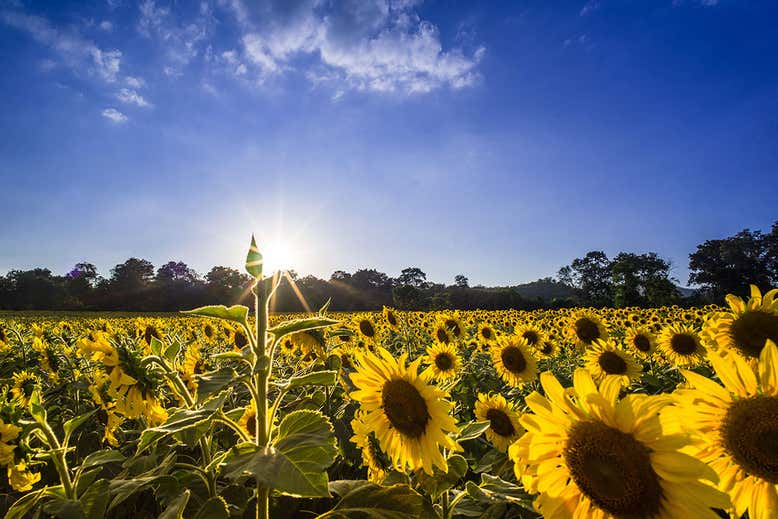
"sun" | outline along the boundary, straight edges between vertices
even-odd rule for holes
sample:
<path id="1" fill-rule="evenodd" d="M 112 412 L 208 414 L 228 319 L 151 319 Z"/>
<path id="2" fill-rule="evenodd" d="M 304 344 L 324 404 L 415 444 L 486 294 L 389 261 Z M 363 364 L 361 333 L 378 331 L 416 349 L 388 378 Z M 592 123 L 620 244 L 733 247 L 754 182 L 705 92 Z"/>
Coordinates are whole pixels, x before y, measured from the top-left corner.
<path id="1" fill-rule="evenodd" d="M 266 275 L 272 274 L 277 271 L 284 271 L 294 268 L 296 261 L 299 261 L 300 255 L 298 250 L 293 243 L 283 240 L 273 240 L 260 245 L 260 249 L 263 256 L 264 268 Z"/>

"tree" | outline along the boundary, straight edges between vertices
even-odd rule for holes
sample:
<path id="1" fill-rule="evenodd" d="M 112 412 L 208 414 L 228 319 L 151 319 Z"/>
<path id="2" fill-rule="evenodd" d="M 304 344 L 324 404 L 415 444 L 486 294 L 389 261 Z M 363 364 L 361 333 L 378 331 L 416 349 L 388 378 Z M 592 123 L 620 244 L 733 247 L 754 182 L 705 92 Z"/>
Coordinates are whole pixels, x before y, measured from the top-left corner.
<path id="1" fill-rule="evenodd" d="M 678 301 L 679 294 L 669 274 L 671 266 L 669 262 L 659 257 L 656 253 L 639 254 L 620 252 L 611 263 L 611 292 L 613 296 L 613 302 L 616 307 L 639 306 L 660 306 L 672 304 Z"/>
<path id="2" fill-rule="evenodd" d="M 8 299 L 5 305 L 10 309 L 21 310 L 48 309 L 60 309 L 65 307 L 66 297 L 66 291 L 62 277 L 54 276 L 49 269 L 37 268 L 28 271 L 12 270 L 7 274 L 4 284 Z"/>
<path id="3" fill-rule="evenodd" d="M 469 286 L 469 281 L 467 277 L 461 274 L 455 276 L 454 281 L 455 286 L 461 288 L 468 288 Z"/>
<path id="4" fill-rule="evenodd" d="M 107 289 L 102 296 L 107 299 L 106 306 L 112 309 L 133 310 L 139 310 L 148 309 L 149 289 L 154 278 L 154 266 L 147 260 L 135 258 L 130 258 L 123 263 L 116 265 L 111 271 L 111 277 Z"/>
<path id="5" fill-rule="evenodd" d="M 609 305 L 612 301 L 610 290 L 610 279 L 611 275 L 610 262 L 603 251 L 590 251 L 582 258 L 576 258 L 570 265 L 560 269 L 558 275 L 559 281 L 575 288 L 578 298 L 582 304 L 596 307 Z"/>
<path id="6" fill-rule="evenodd" d="M 199 280 L 199 275 L 185 263 L 180 261 L 177 262 L 171 261 L 158 268 L 155 279 L 158 283 L 171 283 L 178 282 L 188 284 L 193 284 Z"/>
<path id="7" fill-rule="evenodd" d="M 421 288 L 426 284 L 426 275 L 419 267 L 409 267 L 402 270 L 400 275 L 397 279 L 398 285 L 404 285 Z"/>
<path id="8" fill-rule="evenodd" d="M 713 301 L 722 302 L 725 296 L 730 293 L 741 296 L 747 296 L 749 292 L 749 285 L 753 284 L 762 287 L 769 287 L 776 280 L 775 271 L 770 268 L 775 264 L 775 255 L 771 256 L 776 225 L 770 235 L 765 236 L 759 231 L 744 230 L 728 238 L 707 241 L 697 246 L 697 250 L 689 256 L 690 284 L 700 285 Z"/>
<path id="9" fill-rule="evenodd" d="M 241 298 L 248 295 L 248 288 L 251 284 L 253 280 L 250 276 L 230 267 L 219 266 L 215 266 L 207 273 L 205 277 L 208 296 L 212 301 L 222 301 L 226 304 L 235 304 L 240 302 Z"/>
<path id="10" fill-rule="evenodd" d="M 65 277 L 65 284 L 70 300 L 69 306 L 76 308 L 82 307 L 88 304 L 94 288 L 96 286 L 99 277 L 95 265 L 86 262 L 82 262 L 76 264 L 73 268 Z"/>

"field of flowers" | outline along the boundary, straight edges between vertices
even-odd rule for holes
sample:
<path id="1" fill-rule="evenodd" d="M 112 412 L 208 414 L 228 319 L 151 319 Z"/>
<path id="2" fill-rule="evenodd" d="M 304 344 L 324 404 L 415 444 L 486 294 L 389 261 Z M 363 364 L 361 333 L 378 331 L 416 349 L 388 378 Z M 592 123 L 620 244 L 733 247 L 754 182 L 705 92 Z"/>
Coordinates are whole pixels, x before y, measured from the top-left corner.
<path id="1" fill-rule="evenodd" d="M 263 316 L 269 294 L 257 293 L 259 320 L 249 316 L 247 307 L 206 307 L 185 315 L 166 317 L 6 315 L 0 319 L 0 462 L 0 508 L 7 517 L 117 518 L 128 517 L 329 517 L 333 518 L 502 517 L 778 517 L 778 504 L 778 290 L 763 294 L 755 287 L 746 301 L 731 295 L 720 307 L 544 310 L 539 311 L 401 312 L 389 308 L 373 313 Z"/>

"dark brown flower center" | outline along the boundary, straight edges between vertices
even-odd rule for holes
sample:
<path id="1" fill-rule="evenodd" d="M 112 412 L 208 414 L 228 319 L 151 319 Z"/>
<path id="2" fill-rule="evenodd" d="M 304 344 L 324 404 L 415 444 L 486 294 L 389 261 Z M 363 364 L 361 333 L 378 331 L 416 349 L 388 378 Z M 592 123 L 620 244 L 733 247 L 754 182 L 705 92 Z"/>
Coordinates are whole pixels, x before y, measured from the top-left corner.
<path id="1" fill-rule="evenodd" d="M 420 438 L 425 431 L 428 422 L 431 418 L 425 400 L 416 388 L 410 383 L 401 379 L 387 381 L 382 388 L 382 403 L 384 412 L 392 427 L 404 435 L 413 438 Z"/>
<path id="2" fill-rule="evenodd" d="M 685 333 L 678 333 L 673 335 L 670 342 L 671 348 L 675 353 L 682 355 L 691 355 L 697 350 L 697 343 L 694 337 Z"/>
<path id="3" fill-rule="evenodd" d="M 749 474 L 763 479 L 772 484 L 778 484 L 778 397 L 761 395 L 751 398 L 738 400 L 731 405 L 728 410 L 720 430 L 723 444 L 726 449 L 740 466 Z"/>
<path id="4" fill-rule="evenodd" d="M 633 340 L 633 343 L 636 349 L 642 352 L 649 352 L 651 348 L 651 344 L 649 339 L 644 335 L 640 334 L 635 336 Z"/>
<path id="5" fill-rule="evenodd" d="M 437 328 L 436 333 L 437 340 L 442 343 L 448 343 L 450 338 L 448 332 L 443 328 Z"/>
<path id="6" fill-rule="evenodd" d="M 393 312 L 389 311 L 386 316 L 387 320 L 392 327 L 397 326 L 398 322 Z"/>
<path id="7" fill-rule="evenodd" d="M 213 328 L 209 325 L 205 325 L 204 329 L 204 333 L 207 338 L 212 338 L 214 334 L 214 332 Z"/>
<path id="8" fill-rule="evenodd" d="M 450 354 L 446 352 L 436 354 L 435 363 L 438 369 L 442 371 L 447 371 L 451 369 L 454 364 L 454 361 Z"/>
<path id="9" fill-rule="evenodd" d="M 595 322 L 588 318 L 580 318 L 575 323 L 575 331 L 577 336 L 582 343 L 589 344 L 601 337 L 599 328 Z"/>
<path id="10" fill-rule="evenodd" d="M 570 432 L 563 454 L 574 481 L 581 490 L 596 506 L 614 516 L 628 518 L 640 518 L 658 515 L 661 507 L 662 491 L 659 479 L 651 464 L 649 449 L 631 435 L 596 421 L 583 421 L 574 425 Z"/>
<path id="11" fill-rule="evenodd" d="M 484 339 L 488 340 L 492 339 L 493 335 L 491 328 L 487 327 L 485 327 L 481 329 L 481 334 Z"/>
<path id="12" fill-rule="evenodd" d="M 522 334 L 523 338 L 527 340 L 530 345 L 534 345 L 538 342 L 539 338 L 538 334 L 534 331 L 530 330 L 527 330 Z"/>
<path id="13" fill-rule="evenodd" d="M 521 373 L 527 368 L 527 362 L 523 354 L 519 348 L 515 346 L 506 346 L 501 353 L 501 359 L 506 370 L 513 373 Z"/>
<path id="14" fill-rule="evenodd" d="M 598 363 L 601 369 L 607 374 L 613 374 L 622 375 L 626 373 L 627 369 L 627 364 L 623 358 L 615 352 L 609 351 L 603 351 L 598 358 Z"/>
<path id="15" fill-rule="evenodd" d="M 359 324 L 359 328 L 362 334 L 371 339 L 375 334 L 375 329 L 371 322 L 367 320 L 362 320 Z"/>
<path id="16" fill-rule="evenodd" d="M 244 333 L 240 331 L 236 331 L 235 334 L 234 339 L 234 343 L 238 348 L 242 348 L 248 344 L 248 340 Z"/>
<path id="17" fill-rule="evenodd" d="M 735 319 L 731 326 L 730 334 L 738 350 L 743 354 L 749 357 L 759 357 L 767 339 L 770 339 L 778 345 L 778 315 L 773 314 L 761 311 L 748 311 Z"/>
<path id="18" fill-rule="evenodd" d="M 486 416 L 490 423 L 490 427 L 497 435 L 505 437 L 511 437 L 515 435 L 516 431 L 508 415 L 504 411 L 493 408 L 487 411 Z"/>
<path id="19" fill-rule="evenodd" d="M 553 351 L 553 345 L 549 342 L 544 342 L 541 351 L 544 355 L 550 355 Z"/>

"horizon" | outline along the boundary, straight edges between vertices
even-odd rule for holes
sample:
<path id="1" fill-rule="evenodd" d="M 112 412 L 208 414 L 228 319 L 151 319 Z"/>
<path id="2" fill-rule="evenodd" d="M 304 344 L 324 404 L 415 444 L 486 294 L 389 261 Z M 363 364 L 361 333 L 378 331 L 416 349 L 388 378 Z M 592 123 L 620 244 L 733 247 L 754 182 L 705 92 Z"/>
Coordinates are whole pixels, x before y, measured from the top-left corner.
<path id="1" fill-rule="evenodd" d="M 431 280 L 447 283 L 463 273 L 472 285 L 512 286 L 555 275 L 558 269 L 589 251 L 655 253 L 673 262 L 672 276 L 688 287 L 688 256 L 698 244 L 747 229 L 767 231 L 775 218 L 778 93 L 776 5 L 720 0 L 666 0 L 648 6 L 596 0 L 554 3 L 484 4 L 406 1 L 364 3 L 278 2 L 205 1 L 195 4 L 110 0 L 91 4 L 0 1 L 0 52 L 6 71 L 0 79 L 0 272 L 38 267 L 65 274 L 79 261 L 93 262 L 103 275 L 129 257 L 145 258 L 158 267 L 168 261 L 183 261 L 203 275 L 214 264 L 240 269 L 251 234 L 286 267 L 327 280 L 333 271 L 372 268 L 394 275 L 406 267 L 419 266 Z"/>

